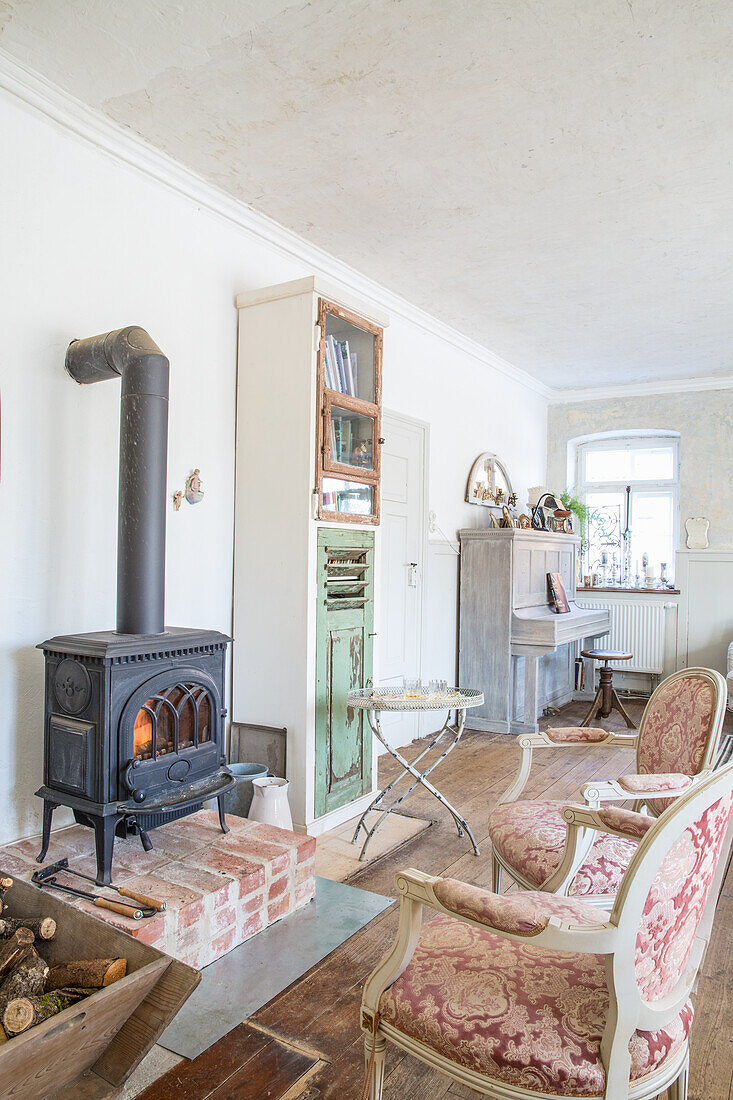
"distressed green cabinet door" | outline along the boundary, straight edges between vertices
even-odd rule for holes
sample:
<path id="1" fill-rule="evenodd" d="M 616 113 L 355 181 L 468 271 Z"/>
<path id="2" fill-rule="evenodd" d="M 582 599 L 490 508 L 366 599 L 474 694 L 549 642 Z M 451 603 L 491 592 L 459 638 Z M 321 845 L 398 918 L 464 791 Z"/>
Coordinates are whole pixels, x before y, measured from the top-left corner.
<path id="1" fill-rule="evenodd" d="M 316 737 L 315 812 L 318 816 L 347 804 L 371 789 L 372 759 L 372 734 L 363 711 L 348 709 L 346 700 L 349 690 L 363 687 L 372 679 L 373 657 L 374 534 L 370 531 L 359 532 L 322 528 L 318 531 L 318 580 L 316 680 Z"/>

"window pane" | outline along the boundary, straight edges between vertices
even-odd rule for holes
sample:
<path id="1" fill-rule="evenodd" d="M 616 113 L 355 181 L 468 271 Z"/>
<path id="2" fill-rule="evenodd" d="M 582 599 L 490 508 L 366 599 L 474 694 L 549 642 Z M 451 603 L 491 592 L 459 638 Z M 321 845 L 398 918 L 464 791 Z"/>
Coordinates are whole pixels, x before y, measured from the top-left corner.
<path id="1" fill-rule="evenodd" d="M 588 535 L 588 553 L 586 561 L 589 571 L 600 571 L 605 566 L 611 567 L 615 564 L 620 570 L 621 562 L 621 533 L 624 522 L 625 493 L 619 492 L 589 493 L 586 497 L 586 503 L 592 511 Z"/>
<path id="2" fill-rule="evenodd" d="M 674 475 L 674 455 L 672 447 L 661 447 L 657 448 L 642 448 L 631 450 L 631 470 L 630 477 L 635 480 L 653 480 L 672 479 Z"/>
<path id="3" fill-rule="evenodd" d="M 322 494 L 323 508 L 327 511 L 354 515 L 369 516 L 374 515 L 374 486 L 350 481 L 344 481 L 336 478 L 324 477 L 322 484 Z"/>
<path id="4" fill-rule="evenodd" d="M 374 468 L 373 457 L 374 419 L 361 413 L 331 405 L 331 458 L 333 462 L 361 467 L 370 470 Z"/>
<path id="5" fill-rule="evenodd" d="M 375 399 L 376 340 L 373 334 L 335 315 L 326 313 L 326 329 L 324 373 L 326 387 L 373 403 Z"/>
<path id="6" fill-rule="evenodd" d="M 661 562 L 667 563 L 667 576 L 671 577 L 674 571 L 673 536 L 673 504 L 672 493 L 645 493 L 632 491 L 632 508 L 631 525 L 632 531 L 631 558 L 632 572 L 641 571 L 642 554 L 648 553 L 650 565 L 654 568 L 655 577 L 659 578 Z"/>
<path id="7" fill-rule="evenodd" d="M 610 449 L 604 450 L 593 450 L 586 452 L 585 467 L 586 481 L 593 482 L 628 481 L 630 477 L 631 463 L 631 455 L 627 449 Z"/>

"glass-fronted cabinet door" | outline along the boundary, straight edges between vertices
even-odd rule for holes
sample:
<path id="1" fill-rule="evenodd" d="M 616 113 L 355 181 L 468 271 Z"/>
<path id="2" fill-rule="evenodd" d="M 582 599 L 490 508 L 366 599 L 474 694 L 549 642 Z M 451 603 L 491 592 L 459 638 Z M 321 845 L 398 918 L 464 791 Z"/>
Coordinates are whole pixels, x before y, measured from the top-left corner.
<path id="1" fill-rule="evenodd" d="M 357 523 L 379 523 L 380 465 L 382 330 L 366 320 L 322 298 L 319 303 L 320 344 L 318 369 L 319 417 L 317 468 L 318 518 Z"/>

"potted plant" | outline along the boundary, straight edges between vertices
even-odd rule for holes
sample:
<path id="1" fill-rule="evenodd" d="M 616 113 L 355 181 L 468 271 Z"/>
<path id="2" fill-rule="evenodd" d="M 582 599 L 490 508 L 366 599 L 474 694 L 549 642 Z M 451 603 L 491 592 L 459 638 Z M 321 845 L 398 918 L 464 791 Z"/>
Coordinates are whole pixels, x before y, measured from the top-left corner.
<path id="1" fill-rule="evenodd" d="M 589 524 L 593 516 L 593 510 L 575 493 L 574 489 L 567 489 L 559 496 L 564 505 L 577 519 L 578 533 L 581 539 L 580 553 L 579 558 L 582 563 L 588 550 L 588 532 Z"/>

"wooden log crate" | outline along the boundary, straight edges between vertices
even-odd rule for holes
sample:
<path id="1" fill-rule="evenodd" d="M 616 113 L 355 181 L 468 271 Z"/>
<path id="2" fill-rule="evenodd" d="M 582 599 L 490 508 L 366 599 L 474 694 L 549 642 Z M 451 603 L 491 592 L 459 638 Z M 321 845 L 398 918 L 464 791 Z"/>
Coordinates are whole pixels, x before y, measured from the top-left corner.
<path id="1" fill-rule="evenodd" d="M 74 960 L 106 960 L 110 965 L 100 979 L 110 983 L 0 1045 L 0 1100 L 41 1100 L 48 1097 L 99 1100 L 114 1093 L 128 1078 L 200 981 L 199 972 L 64 902 L 45 891 L 15 879 L 3 898 L 7 906 L 1 916 L 22 928 L 24 918 L 36 933 L 35 947 L 52 970 Z M 23 951 L 23 933 L 7 927 L 0 944 L 8 958 L 13 950 L 10 930 Z M 57 980 L 70 984 L 85 976 L 65 966 L 55 973 Z M 55 936 L 46 940 L 42 923 L 47 917 L 56 922 Z M 115 981 L 121 960 L 126 960 L 126 975 Z M 32 996 L 25 1001 L 37 1007 Z"/>

